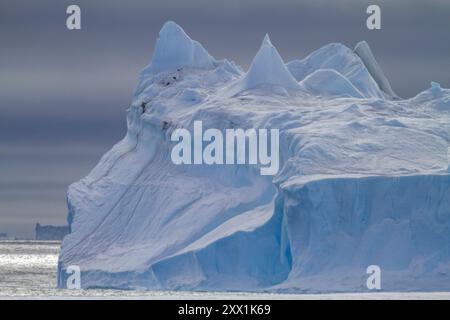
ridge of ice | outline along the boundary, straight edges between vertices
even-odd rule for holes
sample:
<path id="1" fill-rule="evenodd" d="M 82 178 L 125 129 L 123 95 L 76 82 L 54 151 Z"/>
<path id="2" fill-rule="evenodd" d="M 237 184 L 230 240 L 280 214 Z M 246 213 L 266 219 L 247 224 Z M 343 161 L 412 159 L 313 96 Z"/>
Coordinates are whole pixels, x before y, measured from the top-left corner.
<path id="1" fill-rule="evenodd" d="M 381 68 L 375 58 L 370 48 L 370 47 L 366 41 L 361 41 L 356 45 L 354 50 L 356 54 L 360 57 L 366 67 L 381 90 L 390 96 L 391 98 L 400 99 L 394 92 L 392 89 L 388 79 L 384 74 Z"/>
<path id="2" fill-rule="evenodd" d="M 288 69 L 298 81 L 302 81 L 306 77 L 316 71 L 322 69 L 331 69 L 335 70 L 352 83 L 355 88 L 365 97 L 369 97 L 384 98 L 385 96 L 374 80 L 361 59 L 350 49 L 344 45 L 339 43 L 332 43 L 326 45 L 312 53 L 302 60 L 293 60 L 287 64 Z"/>
<path id="3" fill-rule="evenodd" d="M 358 98 L 363 98 L 363 94 L 345 77 L 335 70 L 333 69 L 318 69 L 309 75 L 299 83 L 304 89 L 310 93 L 317 95 L 332 96 L 348 96 Z"/>

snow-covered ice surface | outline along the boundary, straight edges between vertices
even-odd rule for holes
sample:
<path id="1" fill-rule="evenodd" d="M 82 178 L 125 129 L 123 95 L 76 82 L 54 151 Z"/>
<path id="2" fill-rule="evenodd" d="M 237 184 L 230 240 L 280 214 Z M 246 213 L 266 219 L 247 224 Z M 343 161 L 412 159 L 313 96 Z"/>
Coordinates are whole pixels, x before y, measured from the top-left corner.
<path id="1" fill-rule="evenodd" d="M 359 45 L 359 55 L 341 44 L 329 44 L 304 59 L 285 64 L 267 35 L 247 74 L 232 62 L 212 58 L 200 44 L 190 39 L 179 26 L 170 21 L 162 28 L 151 63 L 142 71 L 127 117 L 128 130 L 125 137 L 106 154 L 88 176 L 70 186 L 68 192 L 68 218 L 72 231 L 63 241 L 58 268 L 58 286 L 65 287 L 67 278 L 66 269 L 70 264 L 82 267 L 82 287 L 133 289 L 277 292 L 346 292 L 366 290 L 367 265 L 380 265 L 382 272 L 382 289 L 386 291 L 450 291 L 450 183 L 448 154 L 450 126 L 450 90 L 440 88 L 438 84 L 410 99 L 398 100 L 381 71 L 367 45 Z M 203 128 L 278 128 L 280 132 L 280 170 L 276 176 L 260 176 L 258 165 L 174 165 L 171 160 L 171 134 L 175 128 L 192 128 L 195 120 L 203 120 Z"/>

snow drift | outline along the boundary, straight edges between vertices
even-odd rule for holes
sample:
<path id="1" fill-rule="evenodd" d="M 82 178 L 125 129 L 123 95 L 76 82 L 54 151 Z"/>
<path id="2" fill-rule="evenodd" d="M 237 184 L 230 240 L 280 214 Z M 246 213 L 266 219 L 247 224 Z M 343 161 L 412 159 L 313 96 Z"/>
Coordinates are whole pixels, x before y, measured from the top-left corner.
<path id="1" fill-rule="evenodd" d="M 301 85 L 307 92 L 315 94 L 319 96 L 346 96 L 358 98 L 363 98 L 363 94 L 346 78 L 336 71 L 332 69 L 319 69 L 308 75 L 305 79 L 301 81 Z"/>
<path id="2" fill-rule="evenodd" d="M 400 99 L 393 91 L 388 80 L 376 60 L 367 42 L 361 41 L 356 45 L 353 51 L 343 45 L 338 43 L 329 44 L 317 50 L 303 60 L 295 60 L 288 63 L 287 67 L 297 80 L 301 81 L 314 72 L 323 69 L 331 69 L 335 71 L 347 81 L 349 81 L 364 97 L 369 98 L 373 97 L 378 98 Z"/>
<path id="3" fill-rule="evenodd" d="M 127 115 L 127 132 L 124 138 L 106 153 L 88 176 L 70 186 L 67 197 L 71 232 L 63 241 L 58 268 L 58 287 L 66 287 L 68 265 L 81 266 L 81 287 L 195 290 L 268 290 L 293 292 L 316 291 L 366 291 L 367 265 L 379 265 L 382 271 L 382 288 L 386 290 L 450 290 L 450 184 L 448 155 L 450 115 L 450 91 L 436 85 L 408 100 L 396 100 L 383 79 L 381 70 L 365 51 L 361 57 L 341 44 L 328 45 L 306 58 L 286 64 L 266 36 L 248 72 L 244 73 L 232 62 L 212 58 L 200 44 L 190 39 L 179 26 L 169 21 L 161 30 L 152 60 L 142 73 Z M 204 128 L 278 128 L 280 132 L 280 170 L 276 176 L 260 176 L 258 165 L 174 165 L 170 160 L 171 134 L 175 128 L 191 128 L 195 120 L 202 120 Z"/>

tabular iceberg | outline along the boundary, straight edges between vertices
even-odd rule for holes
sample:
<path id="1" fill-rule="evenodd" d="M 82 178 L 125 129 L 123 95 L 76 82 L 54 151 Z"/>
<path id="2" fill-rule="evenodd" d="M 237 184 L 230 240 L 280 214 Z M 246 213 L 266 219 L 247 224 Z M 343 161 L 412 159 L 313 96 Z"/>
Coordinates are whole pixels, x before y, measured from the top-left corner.
<path id="1" fill-rule="evenodd" d="M 81 287 L 136 289 L 283 291 L 292 292 L 366 291 L 367 265 L 379 265 L 382 271 L 382 288 L 386 290 L 450 290 L 450 178 L 449 173 L 450 91 L 436 85 L 408 100 L 400 100 L 394 93 L 366 44 L 359 44 L 354 51 L 340 44 L 327 45 L 304 59 L 285 64 L 267 35 L 247 74 L 231 61 L 214 59 L 198 42 L 191 40 L 177 24 L 168 21 L 161 30 L 151 62 L 142 72 L 130 107 L 127 111 L 127 134 L 101 160 L 88 176 L 70 186 L 67 194 L 70 234 L 63 240 L 58 269 L 58 287 L 66 287 L 68 265 L 78 265 L 81 269 Z M 203 126 L 224 130 L 228 128 L 276 128 L 280 130 L 280 170 L 276 176 L 260 176 L 258 165 L 174 165 L 171 160 L 171 134 L 175 128 L 191 128 L 195 120 L 203 120 Z"/>

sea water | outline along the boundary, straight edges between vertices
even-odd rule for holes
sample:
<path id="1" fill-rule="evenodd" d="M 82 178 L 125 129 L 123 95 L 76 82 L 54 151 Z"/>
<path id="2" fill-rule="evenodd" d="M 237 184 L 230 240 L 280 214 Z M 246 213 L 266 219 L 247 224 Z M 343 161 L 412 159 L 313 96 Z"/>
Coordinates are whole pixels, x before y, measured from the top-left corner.
<path id="1" fill-rule="evenodd" d="M 58 254 L 60 250 L 60 242 L 50 241 L 0 241 L 0 298 L 5 299 L 11 298 L 15 299 L 20 298 L 110 298 L 133 299 L 141 298 L 148 299 L 196 299 L 213 298 L 217 299 L 244 298 L 254 298 L 255 294 L 241 293 L 235 292 L 231 293 L 199 292 L 152 291 L 138 290 L 106 290 L 95 289 L 83 290 L 76 290 L 60 289 L 56 288 Z M 278 297 L 281 295 L 271 294 L 264 294 L 265 297 Z"/>
<path id="2" fill-rule="evenodd" d="M 67 299 L 87 298 L 102 299 L 450 299 L 450 292 L 436 293 L 387 293 L 383 292 L 373 293 L 350 293 L 328 294 L 288 294 L 233 292 L 199 292 L 177 291 L 111 290 L 101 290 L 97 289 L 79 290 L 57 289 L 56 285 L 58 256 L 60 248 L 60 242 L 48 241 L 0 241 L 0 299 L 19 299 L 23 298 L 30 299 Z"/>

